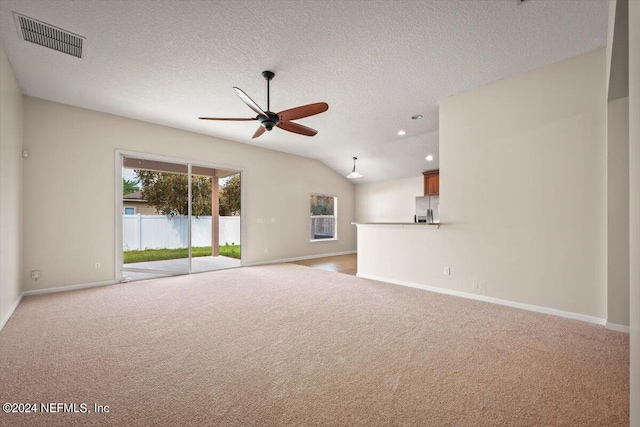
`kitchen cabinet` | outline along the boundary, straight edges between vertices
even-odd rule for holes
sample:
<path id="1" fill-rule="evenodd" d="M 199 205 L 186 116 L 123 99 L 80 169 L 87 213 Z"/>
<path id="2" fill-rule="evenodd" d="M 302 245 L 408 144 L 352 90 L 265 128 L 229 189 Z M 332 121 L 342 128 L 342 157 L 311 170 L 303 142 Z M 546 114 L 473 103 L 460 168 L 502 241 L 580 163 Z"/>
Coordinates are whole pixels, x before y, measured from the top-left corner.
<path id="1" fill-rule="evenodd" d="M 439 195 L 439 170 L 434 170 L 436 171 L 431 171 L 423 172 L 424 182 L 424 196 L 433 195 Z"/>

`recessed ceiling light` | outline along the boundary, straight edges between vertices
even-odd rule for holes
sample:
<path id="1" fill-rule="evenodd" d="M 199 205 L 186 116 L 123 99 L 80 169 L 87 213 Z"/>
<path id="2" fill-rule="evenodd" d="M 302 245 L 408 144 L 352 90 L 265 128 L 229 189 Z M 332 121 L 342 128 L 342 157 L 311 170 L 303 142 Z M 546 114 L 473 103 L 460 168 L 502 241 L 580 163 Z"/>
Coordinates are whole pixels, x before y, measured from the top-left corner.
<path id="1" fill-rule="evenodd" d="M 434 157 L 433 155 L 427 155 L 426 158 L 427 161 L 433 161 Z"/>
<path id="2" fill-rule="evenodd" d="M 402 136 L 406 135 L 406 131 L 402 130 L 401 130 L 397 132 L 397 135 Z"/>
<path id="3" fill-rule="evenodd" d="M 417 115 L 413 115 L 411 118 L 414 120 L 415 120 L 423 118 L 423 115 L 419 114 L 415 114 Z"/>

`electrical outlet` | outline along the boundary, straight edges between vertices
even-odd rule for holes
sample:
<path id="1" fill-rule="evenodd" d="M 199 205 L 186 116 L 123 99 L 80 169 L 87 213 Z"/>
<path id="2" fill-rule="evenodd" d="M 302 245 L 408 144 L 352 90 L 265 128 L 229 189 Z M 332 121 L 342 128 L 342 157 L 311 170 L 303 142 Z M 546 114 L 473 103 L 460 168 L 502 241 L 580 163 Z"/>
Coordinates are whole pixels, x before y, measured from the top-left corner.
<path id="1" fill-rule="evenodd" d="M 257 223 L 263 223 L 263 219 L 261 218 L 257 218 Z"/>
<path id="2" fill-rule="evenodd" d="M 37 281 L 40 277 L 41 273 L 40 274 L 40 270 L 32 270 L 31 273 L 31 277 L 32 279 Z"/>
<path id="3" fill-rule="evenodd" d="M 276 219 L 275 218 L 271 218 L 271 223 L 275 223 L 276 221 Z"/>
<path id="4" fill-rule="evenodd" d="M 265 254 L 269 252 L 269 249 L 268 248 L 264 248 L 264 252 Z"/>
<path id="5" fill-rule="evenodd" d="M 450 267 L 446 267 L 444 270 L 444 274 L 450 276 L 451 274 L 451 269 Z"/>
<path id="6" fill-rule="evenodd" d="M 94 268 L 97 270 L 101 269 L 101 263 L 97 262 L 94 264 Z"/>

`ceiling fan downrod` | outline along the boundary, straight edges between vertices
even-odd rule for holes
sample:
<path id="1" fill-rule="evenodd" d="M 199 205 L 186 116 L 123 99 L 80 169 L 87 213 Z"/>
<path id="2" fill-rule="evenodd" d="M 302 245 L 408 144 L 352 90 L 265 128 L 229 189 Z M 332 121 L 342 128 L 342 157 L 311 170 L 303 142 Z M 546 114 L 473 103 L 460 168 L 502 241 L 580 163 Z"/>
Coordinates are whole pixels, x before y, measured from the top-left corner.
<path id="1" fill-rule="evenodd" d="M 269 112 L 270 110 L 270 81 L 275 77 L 275 73 L 271 71 L 263 71 L 262 73 L 263 77 L 267 80 L 267 110 L 265 111 Z"/>
<path id="2" fill-rule="evenodd" d="M 278 116 L 270 111 L 270 81 L 275 77 L 275 73 L 271 71 L 263 71 L 262 73 L 263 77 L 267 80 L 267 108 L 265 112 L 267 115 L 265 118 L 259 117 L 261 123 L 267 131 L 272 131 L 273 127 L 279 125 L 279 120 Z"/>

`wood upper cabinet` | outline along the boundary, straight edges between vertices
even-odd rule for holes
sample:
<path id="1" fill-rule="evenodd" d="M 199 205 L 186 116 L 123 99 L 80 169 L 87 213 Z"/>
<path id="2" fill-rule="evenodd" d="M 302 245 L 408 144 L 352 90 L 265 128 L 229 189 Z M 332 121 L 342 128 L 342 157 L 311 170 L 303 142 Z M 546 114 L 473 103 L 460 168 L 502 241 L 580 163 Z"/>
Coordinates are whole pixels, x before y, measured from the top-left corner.
<path id="1" fill-rule="evenodd" d="M 439 170 L 423 172 L 424 182 L 424 196 L 431 195 L 439 195 Z"/>

